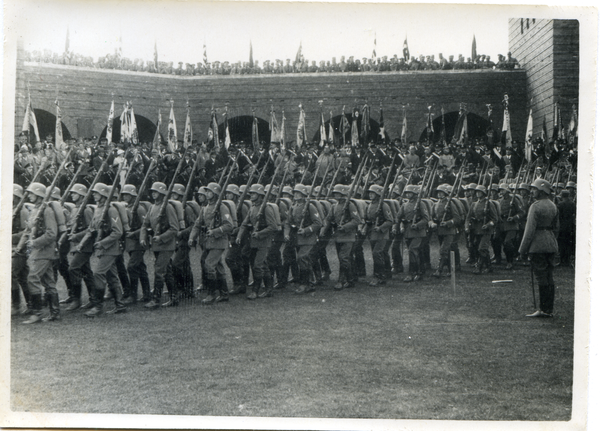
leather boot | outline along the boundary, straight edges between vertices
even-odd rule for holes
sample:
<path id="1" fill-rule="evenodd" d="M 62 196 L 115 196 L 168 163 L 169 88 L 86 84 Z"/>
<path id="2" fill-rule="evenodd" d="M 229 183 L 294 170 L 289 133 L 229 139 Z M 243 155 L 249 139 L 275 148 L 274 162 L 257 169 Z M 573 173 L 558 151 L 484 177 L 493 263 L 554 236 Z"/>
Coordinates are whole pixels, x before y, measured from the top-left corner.
<path id="1" fill-rule="evenodd" d="M 32 294 L 30 300 L 31 298 L 31 313 L 30 317 L 26 320 L 21 323 L 25 324 L 32 324 L 36 323 L 41 322 L 42 304 L 42 294 Z"/>
<path id="2" fill-rule="evenodd" d="M 148 277 L 147 274 L 142 274 L 139 278 L 140 283 L 142 288 L 142 302 L 146 302 L 150 301 L 151 297 L 150 290 L 150 282 Z"/>
<path id="3" fill-rule="evenodd" d="M 51 293 L 47 295 L 47 302 L 49 307 L 50 315 L 42 320 L 45 322 L 55 321 L 60 319 L 59 297 L 57 293 Z"/>
<path id="4" fill-rule="evenodd" d="M 130 289 L 126 296 L 125 294 L 123 298 L 123 303 L 126 304 L 133 304 L 137 303 L 138 282 L 138 278 L 139 277 L 130 275 Z"/>
<path id="5" fill-rule="evenodd" d="M 121 290 L 119 286 L 115 286 L 117 287 L 109 287 L 109 289 L 112 293 L 114 300 L 115 305 L 115 309 L 109 311 L 107 314 L 116 314 L 123 313 L 127 311 L 127 307 L 126 306 L 123 302 Z"/>
<path id="6" fill-rule="evenodd" d="M 229 295 L 227 287 L 226 280 L 222 279 L 218 279 L 217 281 L 216 279 L 217 294 L 215 298 L 215 302 L 225 302 L 229 300 Z"/>
<path id="7" fill-rule="evenodd" d="M 81 301 L 78 299 L 73 299 L 73 300 L 65 309 L 66 313 L 67 312 L 73 311 L 79 309 L 81 305 Z"/>
<path id="8" fill-rule="evenodd" d="M 270 273 L 265 277 L 263 279 L 265 287 L 265 291 L 259 295 L 260 298 L 264 298 L 273 297 L 273 279 L 271 274 Z"/>
<path id="9" fill-rule="evenodd" d="M 215 303 L 217 285 L 216 287 L 216 284 L 217 280 L 211 280 L 207 279 L 204 283 L 208 291 L 208 296 L 204 298 L 201 302 L 202 305 L 209 305 Z"/>
<path id="10" fill-rule="evenodd" d="M 258 292 L 262 283 L 262 279 L 260 278 L 255 278 L 253 283 L 252 286 L 252 290 L 251 292 L 247 297 L 248 300 L 254 300 L 258 298 Z"/>

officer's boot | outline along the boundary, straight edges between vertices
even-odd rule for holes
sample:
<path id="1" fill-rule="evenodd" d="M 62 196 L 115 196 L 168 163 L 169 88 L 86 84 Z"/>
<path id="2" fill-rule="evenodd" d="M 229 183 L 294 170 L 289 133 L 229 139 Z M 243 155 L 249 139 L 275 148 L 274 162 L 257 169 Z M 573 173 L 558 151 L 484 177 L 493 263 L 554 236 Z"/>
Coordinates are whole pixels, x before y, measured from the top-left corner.
<path id="1" fill-rule="evenodd" d="M 42 320 L 45 322 L 55 321 L 60 319 L 59 297 L 57 292 L 53 293 L 48 293 L 46 296 L 50 314 Z"/>
<path id="2" fill-rule="evenodd" d="M 42 312 L 42 294 L 33 294 L 30 296 L 31 304 L 31 313 L 30 317 L 26 320 L 21 323 L 25 324 L 32 324 L 40 322 L 42 320 L 41 316 Z"/>
<path id="3" fill-rule="evenodd" d="M 258 292 L 260 288 L 262 282 L 262 278 L 256 277 L 255 276 L 254 281 L 254 282 L 251 288 L 252 289 L 250 293 L 247 297 L 248 300 L 254 300 L 258 298 Z"/>
<path id="4" fill-rule="evenodd" d="M 258 296 L 261 298 L 265 298 L 272 297 L 273 295 L 273 280 L 272 276 L 270 272 L 267 272 L 267 273 L 263 279 L 265 287 L 265 290 Z"/>

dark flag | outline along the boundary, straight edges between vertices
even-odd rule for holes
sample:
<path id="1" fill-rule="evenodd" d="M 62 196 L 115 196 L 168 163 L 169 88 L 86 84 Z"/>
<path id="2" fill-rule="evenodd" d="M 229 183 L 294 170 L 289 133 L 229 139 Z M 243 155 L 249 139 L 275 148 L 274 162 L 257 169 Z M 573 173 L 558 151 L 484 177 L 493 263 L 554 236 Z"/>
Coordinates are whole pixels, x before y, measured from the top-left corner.
<path id="1" fill-rule="evenodd" d="M 370 130 L 370 107 L 366 103 L 362 109 L 361 115 L 362 113 L 361 133 L 364 145 L 367 145 L 369 140 Z"/>
<path id="2" fill-rule="evenodd" d="M 339 129 L 342 136 L 342 145 L 346 145 L 346 136 L 348 132 L 350 129 L 350 125 L 346 116 L 345 115 L 345 107 L 344 105 L 342 115 L 340 121 Z"/>
<path id="3" fill-rule="evenodd" d="M 446 136 L 445 117 L 444 109 L 442 106 L 441 110 L 442 116 L 441 121 L 442 119 L 442 126 L 440 134 L 441 134 L 440 139 L 440 140 L 444 147 L 447 146 Z"/>
<path id="4" fill-rule="evenodd" d="M 410 55 L 407 40 L 407 38 L 406 37 L 403 46 L 403 54 L 405 61 L 408 61 L 410 59 Z"/>

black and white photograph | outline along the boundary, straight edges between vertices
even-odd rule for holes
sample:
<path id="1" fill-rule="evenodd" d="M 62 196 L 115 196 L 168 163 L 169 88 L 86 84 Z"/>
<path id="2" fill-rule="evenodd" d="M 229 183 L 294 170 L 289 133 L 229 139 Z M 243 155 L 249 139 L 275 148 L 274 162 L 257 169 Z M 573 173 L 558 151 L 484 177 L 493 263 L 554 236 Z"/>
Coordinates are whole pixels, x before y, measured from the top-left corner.
<path id="1" fill-rule="evenodd" d="M 3 245 L 11 225 L 11 253 L 2 246 L 0 424 L 4 428 L 396 429 L 477 429 L 586 430 L 595 411 L 589 399 L 599 347 L 590 344 L 595 271 L 592 265 L 598 15 L 597 6 L 550 6 L 353 2 L 4 0 L 4 38 L 1 188 Z"/>

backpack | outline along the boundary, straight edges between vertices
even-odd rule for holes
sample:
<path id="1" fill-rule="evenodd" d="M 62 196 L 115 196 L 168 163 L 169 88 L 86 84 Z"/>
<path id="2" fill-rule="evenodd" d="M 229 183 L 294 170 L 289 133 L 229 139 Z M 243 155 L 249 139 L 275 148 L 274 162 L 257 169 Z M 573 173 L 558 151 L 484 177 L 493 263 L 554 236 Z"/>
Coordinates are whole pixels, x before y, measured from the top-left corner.
<path id="1" fill-rule="evenodd" d="M 350 201 L 355 204 L 362 222 L 364 222 L 367 207 L 367 203 L 366 201 L 361 199 L 351 198 Z"/>
<path id="2" fill-rule="evenodd" d="M 275 203 L 270 202 L 266 204 L 273 209 L 275 216 L 277 227 L 277 231 L 281 231 L 282 229 L 282 225 L 281 221 L 279 208 L 276 203 Z"/>
<path id="3" fill-rule="evenodd" d="M 459 222 L 458 222 L 461 226 L 466 220 L 466 215 L 465 206 L 464 206 L 459 198 L 454 197 L 452 198 L 451 199 L 451 203 L 454 207 L 459 215 Z"/>
<path id="4" fill-rule="evenodd" d="M 177 217 L 179 225 L 179 229 L 185 229 L 185 216 L 183 206 L 181 202 L 176 200 L 169 200 L 169 202 L 174 208 L 177 215 Z"/>
<path id="5" fill-rule="evenodd" d="M 127 205 L 123 202 L 111 202 L 111 206 L 117 210 L 119 214 L 123 229 L 123 237 L 130 229 L 129 218 L 126 206 Z"/>
<path id="6" fill-rule="evenodd" d="M 197 202 L 192 200 L 193 201 L 187 201 L 187 205 L 189 205 L 192 209 L 195 215 L 195 217 L 196 219 L 199 215 L 201 211 L 201 207 L 200 206 Z"/>
<path id="7" fill-rule="evenodd" d="M 235 202 L 231 200 L 227 200 L 223 199 L 222 203 L 226 205 L 232 218 L 233 227 L 234 229 L 238 227 L 238 222 L 237 215 L 236 206 Z"/>
<path id="8" fill-rule="evenodd" d="M 317 200 L 311 199 L 310 202 L 312 204 L 315 206 L 319 214 L 321 221 L 325 220 L 325 210 L 321 202 Z"/>
<path id="9" fill-rule="evenodd" d="M 66 223 L 66 219 L 65 210 L 58 201 L 52 201 L 48 202 L 48 206 L 54 211 L 58 229 L 58 234 L 61 234 L 67 230 Z"/>

